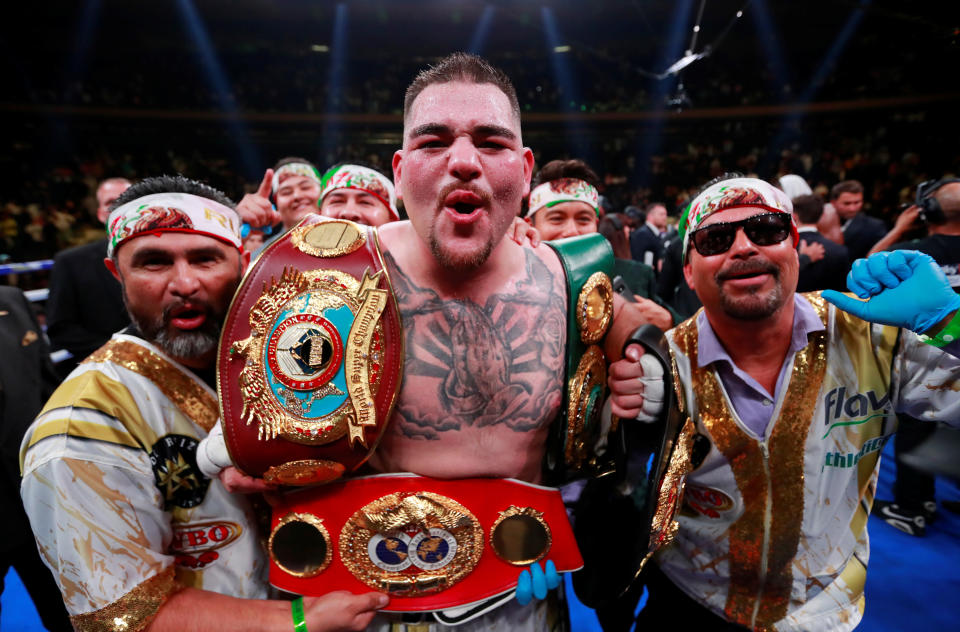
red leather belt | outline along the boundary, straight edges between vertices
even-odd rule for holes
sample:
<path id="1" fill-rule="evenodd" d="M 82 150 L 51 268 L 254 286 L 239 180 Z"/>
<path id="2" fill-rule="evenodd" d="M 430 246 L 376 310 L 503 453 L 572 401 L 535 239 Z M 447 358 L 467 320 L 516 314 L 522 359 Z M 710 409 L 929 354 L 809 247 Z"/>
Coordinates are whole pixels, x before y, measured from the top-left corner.
<path id="1" fill-rule="evenodd" d="M 358 593 L 374 590 L 388 593 L 392 599 L 385 611 L 406 612 L 438 610 L 472 604 L 514 589 L 521 569 L 537 560 L 553 560 L 559 572 L 574 571 L 583 566 L 559 490 L 508 479 L 473 479 L 439 480 L 407 474 L 389 474 L 351 479 L 288 494 L 274 507 L 269 549 L 271 561 L 270 582 L 279 589 L 303 595 L 321 595 L 337 589 Z"/>
<path id="2" fill-rule="evenodd" d="M 266 249 L 245 276 L 231 304 L 220 341 L 217 366 L 217 383 L 226 444 L 234 463 L 246 474 L 289 485 L 310 484 L 334 479 L 360 466 L 373 452 L 389 418 L 399 389 L 403 358 L 403 340 L 400 320 L 374 230 L 351 222 L 310 215 Z"/>

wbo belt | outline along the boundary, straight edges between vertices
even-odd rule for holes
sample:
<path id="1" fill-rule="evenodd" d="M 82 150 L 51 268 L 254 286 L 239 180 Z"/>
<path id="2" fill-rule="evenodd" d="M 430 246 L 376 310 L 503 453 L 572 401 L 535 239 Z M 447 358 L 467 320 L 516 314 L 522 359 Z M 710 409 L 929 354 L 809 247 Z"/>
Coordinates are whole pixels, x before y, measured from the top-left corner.
<path id="1" fill-rule="evenodd" d="M 268 246 L 242 280 L 229 309 L 221 337 L 217 362 L 217 384 L 227 448 L 235 465 L 246 474 L 287 485 L 306 485 L 332 480 L 360 466 L 372 454 L 387 423 L 400 388 L 403 357 L 402 325 L 374 230 L 345 220 L 330 220 L 311 214 L 278 240 Z"/>
<path id="2" fill-rule="evenodd" d="M 301 595 L 321 595 L 337 589 L 360 593 L 372 590 L 387 593 L 391 600 L 385 611 L 400 612 L 432 611 L 471 605 L 515 589 L 521 569 L 539 560 L 553 560 L 559 572 L 574 571 L 583 565 L 559 490 L 508 479 L 434 479 L 408 474 L 388 474 L 351 479 L 287 494 L 274 509 L 268 548 L 271 562 L 270 581 L 277 588 Z"/>

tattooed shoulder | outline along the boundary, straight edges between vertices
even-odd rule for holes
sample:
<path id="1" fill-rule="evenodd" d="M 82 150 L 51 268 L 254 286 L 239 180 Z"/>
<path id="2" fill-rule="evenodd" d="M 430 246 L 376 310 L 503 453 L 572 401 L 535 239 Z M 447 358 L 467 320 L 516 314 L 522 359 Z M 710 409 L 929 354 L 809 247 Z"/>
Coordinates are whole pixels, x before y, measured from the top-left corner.
<path id="1" fill-rule="evenodd" d="M 444 299 L 434 289 L 421 287 L 400 269 L 388 252 L 387 257 L 403 323 L 406 348 L 404 381 L 396 413 L 399 429 L 406 437 L 434 440 L 465 427 L 503 426 L 520 433 L 535 430 L 551 422 L 560 405 L 566 324 L 566 304 L 565 283 L 535 254 L 526 248 L 524 268 L 500 291 L 479 302 L 462 298 Z"/>

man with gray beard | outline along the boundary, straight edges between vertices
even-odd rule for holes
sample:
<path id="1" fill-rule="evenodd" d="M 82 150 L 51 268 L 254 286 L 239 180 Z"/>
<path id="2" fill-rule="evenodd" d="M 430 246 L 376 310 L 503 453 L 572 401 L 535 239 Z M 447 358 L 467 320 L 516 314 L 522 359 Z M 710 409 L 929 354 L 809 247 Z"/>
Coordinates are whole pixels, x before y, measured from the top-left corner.
<path id="1" fill-rule="evenodd" d="M 178 630 L 285 630 L 304 624 L 311 630 L 363 630 L 387 598 L 374 592 L 356 596 L 341 591 L 294 603 L 267 599 L 266 558 L 259 542 L 252 508 L 245 497 L 228 493 L 221 481 L 208 479 L 196 467 L 196 447 L 217 422 L 219 411 L 212 377 L 221 323 L 250 256 L 241 250 L 240 219 L 232 202 L 218 190 L 179 176 L 146 179 L 129 189 L 114 202 L 108 222 L 107 267 L 122 284 L 124 301 L 133 323 L 82 362 L 55 392 L 26 433 L 21 449 L 22 496 L 41 554 L 59 586 L 75 630 Z"/>

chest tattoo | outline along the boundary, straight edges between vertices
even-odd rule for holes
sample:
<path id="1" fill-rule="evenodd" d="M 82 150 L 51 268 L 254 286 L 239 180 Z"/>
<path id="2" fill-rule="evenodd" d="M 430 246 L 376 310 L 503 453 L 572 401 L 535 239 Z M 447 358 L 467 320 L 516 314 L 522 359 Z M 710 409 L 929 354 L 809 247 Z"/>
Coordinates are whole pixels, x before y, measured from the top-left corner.
<path id="1" fill-rule="evenodd" d="M 535 255 L 526 251 L 523 272 L 504 293 L 493 294 L 481 305 L 468 299 L 441 299 L 433 289 L 419 287 L 399 269 L 390 254 L 386 255 L 403 323 L 406 349 L 403 390 L 394 419 L 404 436 L 429 440 L 440 438 L 440 433 L 459 430 L 466 426 L 484 427 L 500 424 L 518 432 L 527 432 L 550 422 L 555 415 L 561 400 L 562 366 L 565 338 L 565 289 L 563 283 Z"/>

